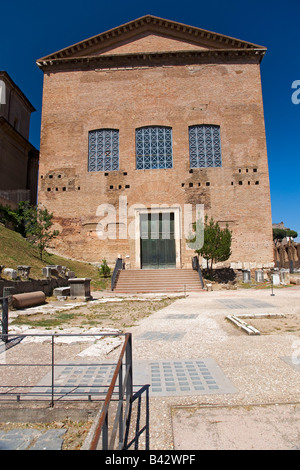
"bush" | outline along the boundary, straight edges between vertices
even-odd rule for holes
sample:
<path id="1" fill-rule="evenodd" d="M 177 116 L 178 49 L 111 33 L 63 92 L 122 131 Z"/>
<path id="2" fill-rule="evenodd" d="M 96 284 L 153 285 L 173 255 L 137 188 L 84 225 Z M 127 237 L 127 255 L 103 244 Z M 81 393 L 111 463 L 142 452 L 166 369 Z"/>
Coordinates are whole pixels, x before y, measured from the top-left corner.
<path id="1" fill-rule="evenodd" d="M 107 263 L 105 259 L 103 259 L 102 262 L 101 267 L 100 265 L 99 272 L 100 276 L 106 278 L 110 276 L 111 270 Z"/>

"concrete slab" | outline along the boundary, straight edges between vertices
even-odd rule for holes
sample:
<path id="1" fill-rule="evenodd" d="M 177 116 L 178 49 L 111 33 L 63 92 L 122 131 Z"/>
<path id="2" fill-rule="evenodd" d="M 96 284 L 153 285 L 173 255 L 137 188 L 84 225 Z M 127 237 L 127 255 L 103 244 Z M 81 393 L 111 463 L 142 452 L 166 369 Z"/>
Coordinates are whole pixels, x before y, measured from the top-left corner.
<path id="1" fill-rule="evenodd" d="M 300 405 L 289 404 L 291 405 L 274 405 L 222 407 L 202 407 L 178 408 L 174 407 L 172 411 L 174 442 L 176 450 L 180 451 L 185 450 L 295 450 L 300 448 Z"/>

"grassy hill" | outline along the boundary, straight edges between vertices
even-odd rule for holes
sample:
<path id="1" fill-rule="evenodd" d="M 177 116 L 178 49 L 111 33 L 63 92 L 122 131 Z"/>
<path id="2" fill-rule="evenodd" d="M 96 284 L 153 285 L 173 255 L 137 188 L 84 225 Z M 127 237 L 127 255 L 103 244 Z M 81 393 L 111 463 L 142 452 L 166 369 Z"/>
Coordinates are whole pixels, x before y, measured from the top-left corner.
<path id="1" fill-rule="evenodd" d="M 98 268 L 90 264 L 71 260 L 52 254 L 46 252 L 43 257 L 43 262 L 39 258 L 38 250 L 18 233 L 8 229 L 1 225 L 0 226 L 0 264 L 16 270 L 18 265 L 24 265 L 31 266 L 30 277 L 34 279 L 38 279 L 42 278 L 42 267 L 49 265 L 58 265 L 67 266 L 70 270 L 75 272 L 76 277 L 84 277 L 92 279 L 91 286 L 93 289 L 104 290 L 111 280 L 100 278 L 98 271 Z"/>

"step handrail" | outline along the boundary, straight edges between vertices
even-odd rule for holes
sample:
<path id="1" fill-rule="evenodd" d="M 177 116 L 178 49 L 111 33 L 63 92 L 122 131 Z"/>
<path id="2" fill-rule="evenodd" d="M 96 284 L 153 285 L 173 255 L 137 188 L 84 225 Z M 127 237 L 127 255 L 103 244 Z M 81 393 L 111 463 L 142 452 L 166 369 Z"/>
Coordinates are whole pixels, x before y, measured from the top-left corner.
<path id="1" fill-rule="evenodd" d="M 192 259 L 192 268 L 198 272 L 199 277 L 201 284 L 203 290 L 204 287 L 204 283 L 201 270 L 200 267 L 198 256 L 194 256 Z"/>
<path id="2" fill-rule="evenodd" d="M 115 287 L 117 279 L 117 274 L 118 276 L 119 270 L 125 269 L 124 268 L 123 259 L 121 258 L 117 258 L 114 270 L 112 275 L 111 282 L 111 290 L 113 291 Z"/>

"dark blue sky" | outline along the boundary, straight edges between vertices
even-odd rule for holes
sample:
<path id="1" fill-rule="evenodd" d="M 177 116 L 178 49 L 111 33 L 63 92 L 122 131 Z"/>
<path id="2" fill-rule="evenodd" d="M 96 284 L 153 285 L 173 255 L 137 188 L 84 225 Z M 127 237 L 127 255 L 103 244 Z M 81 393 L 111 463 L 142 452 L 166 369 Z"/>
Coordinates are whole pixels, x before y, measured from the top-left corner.
<path id="1" fill-rule="evenodd" d="M 42 97 L 42 87 L 43 75 L 36 65 L 36 59 L 146 14 L 150 14 L 223 34 L 265 46 L 268 50 L 262 62 L 261 69 L 270 177 L 273 222 L 284 221 L 285 225 L 300 232 L 300 193 L 299 188 L 300 166 L 300 104 L 296 105 L 292 103 L 292 83 L 300 78 L 300 0 L 253 0 L 249 1 L 235 0 L 215 0 L 211 2 L 199 0 L 186 0 L 178 2 L 171 0 L 153 0 L 149 3 L 133 0 L 96 1 L 92 0 L 78 1 L 60 0 L 44 1 L 26 0 L 0 0 L 0 70 L 6 70 L 37 110 L 32 116 L 30 142 L 39 149 Z"/>

